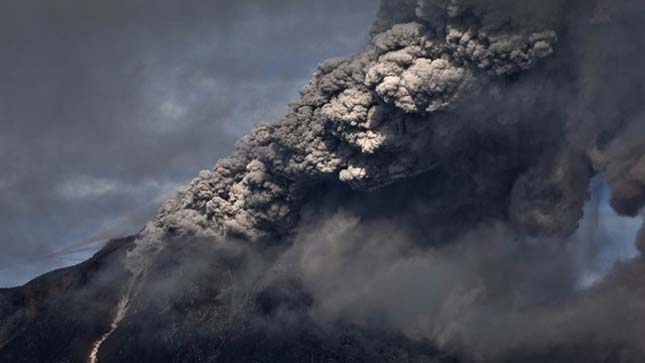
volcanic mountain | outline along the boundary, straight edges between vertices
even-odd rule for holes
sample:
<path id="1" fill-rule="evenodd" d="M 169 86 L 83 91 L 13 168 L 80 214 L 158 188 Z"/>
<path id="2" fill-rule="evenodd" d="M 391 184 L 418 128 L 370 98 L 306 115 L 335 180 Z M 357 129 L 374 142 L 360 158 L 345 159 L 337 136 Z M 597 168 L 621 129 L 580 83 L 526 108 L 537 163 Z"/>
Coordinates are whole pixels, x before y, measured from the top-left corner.
<path id="1" fill-rule="evenodd" d="M 645 203 L 645 81 L 645 44 L 639 31 L 645 11 L 639 1 L 514 0 L 384 0 L 372 30 L 370 45 L 356 55 L 323 61 L 282 120 L 260 124 L 237 144 L 237 151 L 202 173 L 161 208 L 157 217 L 135 236 L 110 242 L 91 259 L 77 266 L 49 273 L 19 288 L 0 290 L 0 362 L 640 362 L 645 361 L 645 262 L 641 256 L 616 266 L 598 281 L 586 283 L 587 266 L 596 252 L 584 241 L 594 236 L 582 230 L 592 182 L 603 179 L 611 192 L 611 208 L 620 215 L 637 217 Z M 634 241 L 644 249 L 644 231 Z"/>

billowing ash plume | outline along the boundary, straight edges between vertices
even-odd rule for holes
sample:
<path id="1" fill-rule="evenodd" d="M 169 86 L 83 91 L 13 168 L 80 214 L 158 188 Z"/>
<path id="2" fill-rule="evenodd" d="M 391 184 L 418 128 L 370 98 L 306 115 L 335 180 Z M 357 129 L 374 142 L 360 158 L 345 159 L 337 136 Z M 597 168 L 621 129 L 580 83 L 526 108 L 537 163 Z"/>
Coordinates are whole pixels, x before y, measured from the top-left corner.
<path id="1" fill-rule="evenodd" d="M 645 203 L 645 113 L 641 104 L 645 93 L 645 45 L 639 32 L 644 14 L 639 1 L 533 0 L 383 0 L 368 47 L 357 55 L 324 61 L 281 121 L 261 124 L 239 143 L 235 153 L 201 174 L 163 206 L 157 218 L 139 235 L 136 248 L 128 254 L 128 267 L 136 278 L 146 271 L 156 253 L 178 237 L 213 237 L 214 242 L 234 238 L 259 251 L 277 244 L 281 251 L 266 266 L 292 265 L 318 303 L 313 312 L 321 315 L 361 320 L 361 312 L 390 318 L 392 325 L 409 335 L 429 338 L 445 346 L 461 348 L 489 358 L 505 350 L 532 346 L 545 350 L 613 324 L 611 313 L 596 321 L 588 317 L 611 312 L 618 298 L 561 301 L 577 294 L 575 260 L 566 249 L 583 216 L 592 177 L 602 176 L 612 190 L 612 206 L 620 215 L 637 216 Z M 348 186 L 357 194 L 378 195 L 375 210 L 392 208 L 392 215 L 361 219 L 371 207 L 365 206 L 345 215 L 333 209 L 332 217 L 311 227 L 302 222 L 303 207 L 322 186 Z M 614 340 L 637 346 L 641 319 L 626 323 L 626 333 Z M 404 202 L 399 189 L 388 197 L 380 191 L 413 180 Z M 379 292 L 399 289 L 401 295 L 416 296 L 409 305 Z M 495 334 L 481 333 L 491 318 L 506 326 Z M 611 282 L 588 296 L 613 296 Z M 638 303 L 624 313 L 645 316 Z M 636 244 L 645 251 L 645 232 L 641 231 Z M 551 339 L 552 326 L 560 327 L 564 333 Z M 555 291 L 538 291 L 525 287 L 548 286 Z M 274 278 L 270 268 L 263 278 Z"/>
<path id="2" fill-rule="evenodd" d="M 482 103 L 519 74 L 528 70 L 553 53 L 558 41 L 554 19 L 565 16 L 558 1 L 548 5 L 547 21 L 534 20 L 527 22 L 514 14 L 512 2 L 427 1 L 385 1 L 373 29 L 374 36 L 366 50 L 351 57 L 328 60 L 322 63 L 312 79 L 301 92 L 302 99 L 292 102 L 288 115 L 278 122 L 261 124 L 239 143 L 236 153 L 218 163 L 214 170 L 204 172 L 162 208 L 156 221 L 148 226 L 140 241 L 141 247 L 159 240 L 165 235 L 233 235 L 255 241 L 287 234 L 297 218 L 302 197 L 311 185 L 335 178 L 358 190 L 374 190 L 404 178 L 422 173 L 450 160 L 460 144 L 450 145 L 448 140 L 466 129 L 478 131 L 499 129 L 508 132 L 509 125 L 483 124 L 479 121 L 451 115 L 456 109 Z M 566 235 L 575 229 L 586 194 L 586 185 L 591 173 L 582 154 L 563 146 L 558 147 L 518 180 L 513 190 L 511 213 L 518 227 L 537 234 Z M 598 166 L 612 175 L 621 173 L 613 170 L 612 154 L 600 153 L 594 160 Z M 561 197 L 546 202 L 541 194 L 555 189 Z M 518 122 L 510 128 L 518 129 L 523 126 Z"/>

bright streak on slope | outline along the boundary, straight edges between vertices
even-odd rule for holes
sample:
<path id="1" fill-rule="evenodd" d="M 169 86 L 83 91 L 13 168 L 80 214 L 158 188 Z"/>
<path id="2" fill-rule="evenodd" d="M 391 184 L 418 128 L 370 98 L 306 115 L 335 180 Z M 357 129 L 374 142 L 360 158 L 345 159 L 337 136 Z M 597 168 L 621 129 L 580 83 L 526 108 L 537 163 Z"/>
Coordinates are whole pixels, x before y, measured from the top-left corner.
<path id="1" fill-rule="evenodd" d="M 125 317 L 129 308 L 130 301 L 130 297 L 131 293 L 129 291 L 121 300 L 118 305 L 116 314 L 111 324 L 110 330 L 106 333 L 96 342 L 94 344 L 90 354 L 90 363 L 98 363 L 98 353 L 102 345 L 118 328 L 120 323 Z"/>

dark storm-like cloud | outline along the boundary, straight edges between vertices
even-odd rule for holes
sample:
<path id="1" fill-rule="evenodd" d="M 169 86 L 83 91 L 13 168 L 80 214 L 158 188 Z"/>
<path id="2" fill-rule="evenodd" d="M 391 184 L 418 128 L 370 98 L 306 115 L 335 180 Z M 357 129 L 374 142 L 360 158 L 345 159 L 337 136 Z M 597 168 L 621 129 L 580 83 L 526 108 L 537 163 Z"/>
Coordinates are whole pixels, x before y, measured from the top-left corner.
<path id="1" fill-rule="evenodd" d="M 118 217 L 140 209 L 148 211 L 113 230 L 114 235 L 132 233 L 141 228 L 140 223 L 153 215 L 149 211 L 197 170 L 210 167 L 215 160 L 231 151 L 233 143 L 261 119 L 272 119 L 284 113 L 285 106 L 309 76 L 317 59 L 349 53 L 365 42 L 371 15 L 364 7 L 377 8 L 372 1 L 335 1 L 322 3 L 311 1 L 115 1 L 95 3 L 68 0 L 56 2 L 27 0 L 3 3 L 0 18 L 0 166 L 0 223 L 3 228 L 1 265 L 20 265 L 106 228 L 106 224 L 116 225 Z M 11 284 L 14 278 L 0 283 Z"/>

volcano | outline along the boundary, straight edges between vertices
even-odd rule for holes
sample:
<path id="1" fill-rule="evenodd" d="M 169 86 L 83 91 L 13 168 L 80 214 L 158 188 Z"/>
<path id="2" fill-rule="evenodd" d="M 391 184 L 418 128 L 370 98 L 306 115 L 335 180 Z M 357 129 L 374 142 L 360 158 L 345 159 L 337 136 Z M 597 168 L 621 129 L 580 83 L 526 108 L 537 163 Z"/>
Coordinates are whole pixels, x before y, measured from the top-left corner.
<path id="1" fill-rule="evenodd" d="M 182 188 L 137 235 L 110 242 L 91 259 L 77 266 L 49 273 L 19 288 L 0 290 L 0 362 L 629 362 L 645 362 L 645 264 L 641 255 L 617 264 L 593 283 L 587 283 L 589 270 L 603 256 L 589 240 L 596 239 L 588 211 L 595 200 L 590 185 L 602 179 L 611 195 L 610 206 L 616 215 L 638 218 L 645 203 L 645 121 L 643 109 L 645 44 L 639 31 L 645 11 L 639 1 L 495 0 L 383 0 L 367 48 L 351 56 L 323 61 L 282 120 L 260 124 L 238 143 L 235 152 Z M 642 229 L 633 243 L 642 250 L 645 233 Z"/>

